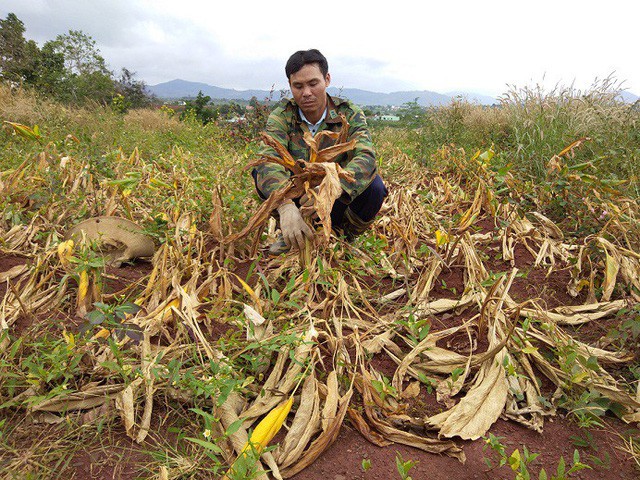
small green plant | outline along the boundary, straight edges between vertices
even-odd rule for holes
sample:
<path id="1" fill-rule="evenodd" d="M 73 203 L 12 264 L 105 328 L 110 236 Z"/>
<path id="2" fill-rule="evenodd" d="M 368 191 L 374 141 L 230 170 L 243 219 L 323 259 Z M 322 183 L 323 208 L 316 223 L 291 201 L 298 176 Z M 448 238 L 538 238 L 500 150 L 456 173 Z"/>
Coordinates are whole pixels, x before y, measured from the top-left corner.
<path id="1" fill-rule="evenodd" d="M 397 396 L 397 390 L 391 384 L 391 382 L 388 377 L 382 375 L 380 380 L 371 380 L 371 384 L 379 395 L 383 403 L 388 396 L 395 397 Z"/>
<path id="2" fill-rule="evenodd" d="M 404 460 L 399 452 L 396 452 L 395 463 L 396 461 L 396 467 L 401 479 L 402 480 L 412 480 L 412 478 L 409 474 L 409 471 L 416 466 L 417 462 L 412 460 Z"/>
<path id="3" fill-rule="evenodd" d="M 588 430 L 583 430 L 581 434 L 575 435 L 570 437 L 574 446 L 581 449 L 594 452 L 594 453 L 588 455 L 588 460 L 594 465 L 600 468 L 609 469 L 611 468 L 611 460 L 608 452 L 605 452 L 601 458 L 595 454 L 599 452 L 599 448 L 592 433 Z"/>
<path id="4" fill-rule="evenodd" d="M 363 458 L 361 463 L 361 467 L 364 473 L 371 469 L 372 463 L 371 465 L 371 460 L 368 458 Z M 1 424 L 0 426 L 1 428 Z"/>
<path id="5" fill-rule="evenodd" d="M 489 449 L 493 451 L 498 456 L 499 462 L 497 465 L 494 465 L 494 461 L 488 457 L 484 457 L 483 459 L 488 468 L 492 469 L 498 467 L 506 465 L 506 461 L 507 457 L 505 451 L 505 447 L 503 443 L 504 437 L 495 436 L 490 432 L 488 437 L 483 437 L 485 443 L 483 446 L 483 452 Z"/>
<path id="6" fill-rule="evenodd" d="M 511 455 L 507 459 L 507 463 L 515 474 L 515 480 L 530 480 L 531 475 L 528 469 L 529 466 L 540 454 L 530 452 L 526 446 L 523 446 L 522 455 L 518 449 L 514 450 Z M 541 469 L 539 480 L 546 479 L 546 473 L 544 473 L 544 469 Z"/>
<path id="7" fill-rule="evenodd" d="M 81 364 L 84 353 L 79 347 L 84 340 L 77 342 L 73 334 L 65 334 L 63 338 L 53 338 L 48 336 L 32 341 L 19 341 L 15 343 L 4 358 L 0 360 L 0 371 L 4 380 L 0 385 L 0 409 L 19 405 L 36 404 L 45 400 L 60 396 L 65 396 L 76 391 L 78 387 L 76 375 L 81 368 Z M 28 387 L 32 388 L 37 393 L 21 400 L 17 403 L 13 400 L 5 401 L 7 396 L 11 399 L 17 392 L 21 392 Z"/>
<path id="8" fill-rule="evenodd" d="M 465 370 L 463 367 L 457 367 L 453 369 L 451 373 L 451 380 L 454 384 L 457 381 L 461 374 L 463 374 Z"/>
<path id="9" fill-rule="evenodd" d="M 405 328 L 407 332 L 407 338 L 414 347 L 425 339 L 429 333 L 431 325 L 429 318 L 419 318 L 411 311 L 405 319 L 396 320 L 396 324 Z"/>
<path id="10" fill-rule="evenodd" d="M 246 451 L 245 454 L 238 456 L 231 469 L 227 473 L 228 478 L 231 480 L 250 480 L 264 474 L 264 471 L 258 469 L 258 461 L 260 454 L 256 448 L 251 444 L 251 449 Z M 274 447 L 265 449 L 265 451 L 273 450 L 271 449 Z"/>
<path id="11" fill-rule="evenodd" d="M 128 302 L 110 305 L 100 302 L 96 302 L 93 304 L 96 309 L 86 314 L 86 323 L 81 327 L 81 331 L 86 331 L 96 326 L 101 326 L 108 329 L 115 329 L 117 336 L 121 338 L 125 335 L 136 341 L 140 341 L 142 336 L 137 326 L 125 322 L 127 317 L 140 311 L 140 307 L 134 303 Z"/>
<path id="12" fill-rule="evenodd" d="M 485 444 L 482 450 L 491 449 L 498 458 L 497 464 L 493 459 L 485 457 L 484 461 L 490 469 L 496 468 L 508 465 L 514 473 L 514 480 L 530 480 L 535 477 L 529 470 L 534 461 L 538 458 L 539 454 L 530 452 L 526 445 L 522 447 L 522 453 L 520 449 L 516 449 L 507 457 L 506 448 L 502 441 L 505 437 L 497 437 L 490 433 L 488 437 L 484 437 Z M 591 469 L 591 467 L 581 462 L 579 452 L 574 449 L 573 460 L 568 469 L 564 457 L 560 458 L 555 474 L 549 476 L 544 468 L 540 469 L 537 480 L 566 480 L 574 473 L 584 469 Z"/>
<path id="13" fill-rule="evenodd" d="M 619 320 L 618 326 L 609 331 L 607 336 L 613 340 L 622 349 L 636 349 L 640 348 L 640 305 L 635 305 L 621 309 L 616 316 Z"/>
<path id="14" fill-rule="evenodd" d="M 551 475 L 551 480 L 566 480 L 574 473 L 584 469 L 591 469 L 591 467 L 585 464 L 580 461 L 580 456 L 578 450 L 574 450 L 573 458 L 572 464 L 567 468 L 566 461 L 565 463 L 564 457 L 561 457 L 558 464 L 555 475 Z M 547 478 L 546 473 L 543 468 L 540 473 L 539 480 L 546 480 Z"/>

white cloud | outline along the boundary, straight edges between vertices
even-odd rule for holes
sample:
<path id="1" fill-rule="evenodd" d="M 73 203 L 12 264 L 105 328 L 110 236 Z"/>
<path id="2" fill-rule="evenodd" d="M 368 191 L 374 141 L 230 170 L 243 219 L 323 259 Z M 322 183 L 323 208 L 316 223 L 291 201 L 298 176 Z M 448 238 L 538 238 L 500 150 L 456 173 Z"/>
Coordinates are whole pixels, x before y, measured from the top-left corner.
<path id="1" fill-rule="evenodd" d="M 71 29 L 81 30 L 95 39 L 103 55 L 114 71 L 126 67 L 151 84 L 178 78 L 237 88 L 281 88 L 285 86 L 284 65 L 289 55 L 299 49 L 318 48 L 328 57 L 335 86 L 385 91 L 416 89 L 447 91 L 463 89 L 498 95 L 509 85 L 523 86 L 538 82 L 551 86 L 558 81 L 585 89 L 598 77 L 605 77 L 613 72 L 632 91 L 640 94 L 640 63 L 635 61 L 637 40 L 635 21 L 640 13 L 640 3 L 615 0 L 607 2 L 540 0 L 536 2 L 491 1 L 417 2 L 403 0 L 381 3 L 360 0 L 325 4 L 284 1 L 260 1 L 210 2 L 191 0 L 114 0 L 110 1 L 50 0 L 4 0 L 0 6 L 0 17 L 12 11 L 25 23 L 27 36 L 41 43 Z"/>

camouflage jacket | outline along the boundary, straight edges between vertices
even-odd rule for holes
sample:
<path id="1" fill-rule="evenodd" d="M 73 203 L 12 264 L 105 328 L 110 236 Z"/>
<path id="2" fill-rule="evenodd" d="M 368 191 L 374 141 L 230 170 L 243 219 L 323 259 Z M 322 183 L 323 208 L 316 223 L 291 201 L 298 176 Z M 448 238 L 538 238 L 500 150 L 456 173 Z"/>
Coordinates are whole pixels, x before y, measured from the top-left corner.
<path id="1" fill-rule="evenodd" d="M 327 115 L 315 135 L 324 130 L 339 131 L 342 125 L 340 114 L 344 114 L 349 124 L 349 140 L 357 139 L 356 148 L 337 157 L 335 161 L 355 177 L 355 182 L 351 183 L 341 179 L 343 191 L 340 201 L 348 204 L 365 190 L 375 178 L 377 168 L 374 149 L 363 112 L 349 101 L 327 95 Z M 271 113 L 267 121 L 265 132 L 284 146 L 295 159 L 309 160 L 309 148 L 303 140 L 304 133 L 309 131 L 308 125 L 300 118 L 298 107 L 293 99 L 284 99 Z M 255 168 L 257 188 L 267 197 L 286 184 L 290 174 L 283 166 L 269 162 Z M 259 152 L 260 155 L 277 155 L 273 149 L 263 144 Z M 319 149 L 333 145 L 335 141 L 323 136 Z"/>

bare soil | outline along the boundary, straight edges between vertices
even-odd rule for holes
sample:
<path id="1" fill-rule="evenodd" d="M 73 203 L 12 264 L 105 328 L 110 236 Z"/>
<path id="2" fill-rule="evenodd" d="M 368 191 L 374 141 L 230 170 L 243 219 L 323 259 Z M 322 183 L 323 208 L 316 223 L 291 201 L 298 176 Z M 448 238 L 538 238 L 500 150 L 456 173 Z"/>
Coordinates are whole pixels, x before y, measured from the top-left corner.
<path id="1" fill-rule="evenodd" d="M 497 461 L 493 452 L 486 448 L 484 440 L 458 442 L 464 449 L 467 462 L 463 464 L 450 457 L 432 454 L 399 444 L 381 447 L 371 444 L 346 421 L 336 441 L 316 462 L 293 478 L 297 480 L 323 479 L 328 480 L 362 479 L 369 480 L 400 478 L 396 468 L 396 457 L 417 462 L 409 474 L 415 479 L 513 479 L 515 474 L 507 467 L 489 468 L 484 460 L 492 459 L 495 466 Z M 511 421 L 499 420 L 489 431 L 502 439 L 508 454 L 524 447 L 539 455 L 529 468 L 535 479 L 542 466 L 551 477 L 562 456 L 569 465 L 575 448 L 580 452 L 580 460 L 593 468 L 573 474 L 571 478 L 584 479 L 640 479 L 640 471 L 628 454 L 622 451 L 623 442 L 618 433 L 639 432 L 612 417 L 602 419 L 606 427 L 583 429 L 568 416 L 561 414 L 546 420 L 543 433 L 537 433 Z M 112 421 L 107 438 L 98 434 L 88 439 L 83 437 L 84 444 L 60 464 L 60 477 L 82 479 L 112 479 L 151 478 L 159 473 L 144 469 L 153 459 L 150 453 L 159 445 L 179 445 L 174 431 L 168 428 L 173 422 L 155 411 L 153 434 L 143 445 L 138 445 L 127 437 L 118 421 Z M 518 303 L 535 298 L 548 308 L 584 303 L 584 298 L 569 296 L 565 288 L 571 275 L 568 266 L 562 266 L 550 275 L 546 268 L 532 268 L 534 258 L 523 246 L 516 248 L 515 264 L 523 274 L 515 280 L 509 293 Z M 141 262 L 118 268 L 108 268 L 105 278 L 105 293 L 114 295 L 129 287 L 136 288 L 136 283 L 150 273 L 152 264 Z M 49 328 L 78 328 L 80 320 L 61 312 L 48 312 L 44 315 L 21 318 L 11 331 L 15 336 L 38 326 L 37 322 L 47 322 Z M 464 289 L 463 266 L 454 265 L 441 273 L 432 292 L 435 298 L 458 298 Z M 407 408 L 412 416 L 432 415 L 445 408 L 436 401 L 435 395 L 422 387 L 421 396 L 407 402 Z M 23 437 L 18 440 L 26 449 L 44 435 L 51 435 L 68 427 L 63 426 L 22 426 L 16 431 Z M 575 329 L 573 333 L 584 341 L 596 343 L 615 325 L 616 320 L 608 320 Z M 488 244 L 484 263 L 492 273 L 507 272 L 513 268 L 512 263 L 502 261 L 497 254 L 499 246 Z M 377 354 L 371 361 L 372 366 L 389 378 L 395 373 L 396 364 L 384 354 Z M 464 311 L 439 317 L 430 327 L 434 330 L 440 330 L 460 323 L 467 318 Z M 28 262 L 27 258 L 11 255 L 0 255 L 0 272 Z M 465 337 L 449 339 L 447 347 L 462 352 L 470 349 L 465 333 Z M 212 321 L 209 331 L 215 338 L 225 334 L 229 326 Z M 397 287 L 389 281 L 380 283 L 380 294 L 387 293 Z M 238 265 L 239 276 L 245 278 L 249 264 Z M 0 297 L 4 295 L 7 287 L 4 283 L 0 288 Z M 487 347 L 479 339 L 478 353 Z M 197 478 L 208 478 L 204 471 L 198 471 Z M 365 471 L 363 461 L 371 466 Z"/>

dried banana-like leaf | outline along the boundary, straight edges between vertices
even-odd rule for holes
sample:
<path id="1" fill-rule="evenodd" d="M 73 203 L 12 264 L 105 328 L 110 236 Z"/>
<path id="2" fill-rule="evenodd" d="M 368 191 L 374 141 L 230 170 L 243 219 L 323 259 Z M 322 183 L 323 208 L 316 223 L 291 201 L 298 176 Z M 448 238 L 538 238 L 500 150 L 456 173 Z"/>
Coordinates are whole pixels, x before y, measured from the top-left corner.
<path id="1" fill-rule="evenodd" d="M 279 395 L 266 394 L 262 397 L 258 397 L 254 403 L 240 415 L 249 422 L 257 417 L 262 415 L 274 407 L 281 402 L 282 396 L 288 394 L 294 387 L 299 380 L 299 376 L 302 372 L 304 362 L 308 359 L 314 344 L 314 339 L 317 335 L 314 329 L 310 329 L 305 334 L 300 345 L 295 350 L 293 357 L 295 361 L 290 362 L 289 367 L 285 375 L 277 380 L 277 384 L 273 385 L 273 390 L 277 391 Z"/>
<path id="2" fill-rule="evenodd" d="M 539 309 L 525 308 L 520 310 L 520 316 L 546 321 L 550 321 L 562 325 L 578 325 L 610 316 L 616 313 L 627 306 L 628 302 L 624 300 L 618 300 L 610 302 L 604 302 L 575 306 L 563 306 L 557 307 L 549 311 L 544 311 Z"/>
<path id="3" fill-rule="evenodd" d="M 338 411 L 335 417 L 330 423 L 327 429 L 320 434 L 311 444 L 300 459 L 294 464 L 284 469 L 280 472 L 284 478 L 290 478 L 303 470 L 313 463 L 321 454 L 335 442 L 339 433 L 354 391 L 351 389 L 340 398 Z"/>
<path id="4" fill-rule="evenodd" d="M 277 153 L 282 161 L 283 166 L 288 169 L 295 172 L 297 166 L 295 161 L 291 155 L 286 148 L 277 141 L 267 134 L 262 131 L 261 136 L 264 143 L 273 148 Z M 274 156 L 269 158 L 275 158 Z"/>
<path id="5" fill-rule="evenodd" d="M 493 358 L 486 361 L 481 368 L 474 384 L 461 401 L 449 410 L 425 419 L 428 423 L 438 429 L 441 435 L 450 438 L 456 436 L 466 439 L 474 440 L 479 438 L 487 432 L 503 411 L 507 400 L 508 388 L 503 363 L 507 352 L 503 350 Z"/>
<path id="6" fill-rule="evenodd" d="M 92 386 L 82 391 L 77 392 L 61 397 L 60 396 L 49 399 L 33 404 L 30 408 L 33 411 L 58 412 L 66 412 L 76 410 L 82 410 L 94 408 L 104 404 L 115 394 L 120 394 L 124 389 L 124 385 L 110 385 L 106 386 Z"/>
<path id="7" fill-rule="evenodd" d="M 321 426 L 323 431 L 327 430 L 330 423 L 335 417 L 338 406 L 339 397 L 337 373 L 334 369 L 327 375 L 327 382 L 326 386 L 327 390 L 325 402 L 321 415 Z"/>
<path id="8" fill-rule="evenodd" d="M 357 142 L 355 139 L 348 142 L 340 144 L 335 145 L 331 147 L 326 148 L 322 150 L 318 153 L 316 162 L 320 162 L 322 163 L 332 161 L 336 157 L 341 154 L 353 150 L 355 147 Z"/>
<path id="9" fill-rule="evenodd" d="M 361 384 L 361 392 L 363 396 L 365 412 L 368 420 L 373 428 L 379 432 L 385 439 L 417 448 L 430 453 L 442 453 L 457 458 L 462 462 L 466 461 L 464 453 L 460 447 L 450 440 L 441 440 L 425 436 L 421 436 L 393 427 L 377 410 L 374 406 L 374 400 L 372 394 L 375 390 L 371 384 L 371 379 L 368 373 L 364 369 L 361 377 L 361 382 L 357 382 L 356 385 Z"/>
<path id="10" fill-rule="evenodd" d="M 305 132 L 303 138 L 304 142 L 309 146 L 309 162 L 314 164 L 317 160 L 318 152 L 318 142 L 314 136 L 309 132 Z"/>
<path id="11" fill-rule="evenodd" d="M 275 457 L 280 467 L 285 468 L 295 462 L 300 457 L 311 438 L 319 430 L 320 416 L 319 401 L 317 381 L 313 373 L 305 379 L 298 408 L 293 421 L 289 430 L 279 449 L 275 452 Z"/>
<path id="12" fill-rule="evenodd" d="M 141 378 L 137 378 L 116 396 L 116 407 L 120 413 L 124 423 L 126 433 L 131 439 L 135 438 L 134 433 L 134 427 L 136 423 L 135 418 L 135 408 L 134 403 L 137 396 L 137 391 L 144 380 Z"/>
<path id="13" fill-rule="evenodd" d="M 336 199 L 340 197 L 342 190 L 339 177 L 339 165 L 332 163 L 323 164 L 326 173 L 319 187 L 319 190 L 315 200 L 315 210 L 323 227 L 325 241 L 329 242 L 332 227 L 331 220 L 331 212 Z"/>
<path id="14" fill-rule="evenodd" d="M 394 444 L 393 442 L 386 440 L 382 435 L 371 429 L 362 415 L 356 410 L 350 407 L 347 412 L 352 425 L 356 428 L 363 437 L 371 443 L 379 447 L 383 447 Z"/>
<path id="15" fill-rule="evenodd" d="M 229 396 L 228 401 L 218 407 L 218 413 L 225 431 L 229 429 L 230 426 L 240 419 L 232 407 L 233 403 L 238 401 L 234 398 L 239 395 L 236 393 L 231 393 Z M 237 455 L 241 455 L 248 442 L 249 438 L 248 434 L 245 428 L 241 425 L 235 432 L 230 435 L 230 440 Z M 256 477 L 260 480 L 268 480 L 266 473 L 261 473 Z M 259 461 L 258 461 L 257 469 L 260 473 L 264 471 Z"/>

